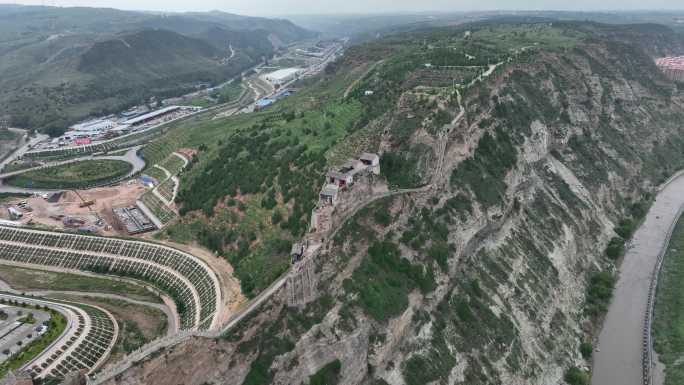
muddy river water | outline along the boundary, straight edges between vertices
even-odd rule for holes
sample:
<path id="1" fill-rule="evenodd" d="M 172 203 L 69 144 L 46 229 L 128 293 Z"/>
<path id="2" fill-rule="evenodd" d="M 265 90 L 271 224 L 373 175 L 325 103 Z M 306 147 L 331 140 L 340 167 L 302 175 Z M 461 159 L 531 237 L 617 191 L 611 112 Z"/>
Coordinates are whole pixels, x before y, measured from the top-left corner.
<path id="1" fill-rule="evenodd" d="M 667 241 L 670 228 L 677 220 L 677 215 L 684 202 L 684 175 L 678 175 L 662 188 L 647 215 L 645 220 L 636 232 L 628 249 L 621 267 L 612 302 L 610 306 L 600 335 L 597 349 L 594 353 L 594 363 L 592 379 L 592 385 L 643 385 L 642 362 L 642 338 L 650 285 L 658 258 Z M 654 374 L 654 385 L 661 385 L 663 379 L 662 368 L 659 364 Z"/>

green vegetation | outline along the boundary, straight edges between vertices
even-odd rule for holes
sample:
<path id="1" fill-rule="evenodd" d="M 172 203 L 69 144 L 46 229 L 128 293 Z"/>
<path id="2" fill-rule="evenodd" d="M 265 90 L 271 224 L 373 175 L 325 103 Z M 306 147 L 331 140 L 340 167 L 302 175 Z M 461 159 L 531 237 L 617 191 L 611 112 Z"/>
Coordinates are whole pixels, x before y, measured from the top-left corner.
<path id="1" fill-rule="evenodd" d="M 373 243 L 368 250 L 368 257 L 364 259 L 360 267 L 354 271 L 351 279 L 345 280 L 344 284 L 345 290 L 348 294 L 355 293 L 358 297 L 357 302 L 371 317 L 383 323 L 404 311 L 408 305 L 408 295 L 411 290 L 418 287 L 424 294 L 434 289 L 434 278 L 431 270 L 425 271 L 422 265 L 413 265 L 406 259 L 401 257 L 397 244 L 387 241 Z"/>
<path id="2" fill-rule="evenodd" d="M 124 295 L 133 299 L 159 303 L 161 302 L 160 298 L 155 295 L 141 286 L 126 282 L 102 278 L 98 278 L 67 273 L 61 273 L 29 269 L 10 266 L 3 266 L 0 270 L 0 279 L 8 283 L 13 289 L 21 291 L 42 290 L 70 291 L 93 292 L 107 293 Z"/>
<path id="3" fill-rule="evenodd" d="M 35 324 L 36 320 L 34 314 L 32 313 L 30 313 L 18 319 L 17 322 L 19 322 L 25 324 L 31 324 L 29 325 Z"/>
<path id="4" fill-rule="evenodd" d="M 38 127 L 54 135 L 60 134 L 70 124 L 81 118 L 118 112 L 133 105 L 147 103 L 151 97 L 162 99 L 196 91 L 198 86 L 219 84 L 241 73 L 262 59 L 273 55 L 275 49 L 268 38 L 274 36 L 285 44 L 311 36 L 310 32 L 294 25 L 289 21 L 231 15 L 218 12 L 178 15 L 171 20 L 160 15 L 107 9 L 30 7 L 4 6 L 0 13 L 8 16 L 0 30 L 0 56 L 3 66 L 3 76 L 0 85 L 5 92 L 0 96 L 0 116 L 9 116 L 12 127 Z M 235 54 L 229 59 L 231 53 L 226 42 L 230 42 Z"/>
<path id="5" fill-rule="evenodd" d="M 161 222 L 161 223 L 165 225 L 173 220 L 177 217 L 176 213 L 172 210 L 161 200 L 151 191 L 147 191 L 141 198 L 141 200 Z"/>
<path id="6" fill-rule="evenodd" d="M 449 231 L 446 223 L 452 223 L 451 209 L 447 204 L 443 209 L 432 211 L 425 207 L 421 209 L 419 213 L 411 216 L 408 223 L 409 227 L 401 234 L 400 242 L 415 250 L 423 253 L 436 262 L 441 267 L 443 271 L 447 271 L 447 263 L 451 250 L 447 242 Z"/>
<path id="7" fill-rule="evenodd" d="M 580 345 L 580 352 L 582 356 L 585 360 L 590 360 L 593 354 L 593 345 L 589 342 L 584 341 Z"/>
<path id="8" fill-rule="evenodd" d="M 334 360 L 326 365 L 309 378 L 309 385 L 337 385 L 339 381 L 339 375 L 341 368 L 341 364 L 339 360 Z"/>
<path id="9" fill-rule="evenodd" d="M 170 178 L 160 184 L 157 188 L 158 193 L 165 199 L 170 202 L 174 201 L 173 200 L 173 192 L 175 188 L 175 183 L 173 179 Z"/>
<path id="10" fill-rule="evenodd" d="M 654 347 L 661 362 L 665 363 L 665 385 L 681 384 L 684 380 L 684 367 L 677 364 L 684 353 L 684 219 L 680 218 L 676 226 L 666 252 L 660 277 L 655 303 L 655 315 L 652 330 L 654 341 Z"/>
<path id="11" fill-rule="evenodd" d="M 20 187 L 35 188 L 52 188 L 56 189 L 63 188 L 80 188 L 104 184 L 117 180 L 125 176 L 131 171 L 133 166 L 128 162 L 117 160 L 86 160 L 29 172 L 6 179 L 7 184 Z"/>
<path id="12" fill-rule="evenodd" d="M 567 370 L 564 376 L 564 381 L 571 385 L 589 385 L 590 381 L 590 377 L 589 373 L 580 369 L 576 367 L 572 367 Z"/>
<path id="13" fill-rule="evenodd" d="M 591 316 L 595 317 L 606 312 L 611 300 L 616 279 L 610 272 L 598 272 L 590 275 L 585 304 L 585 312 Z"/>
<path id="14" fill-rule="evenodd" d="M 613 237 L 610 241 L 607 247 L 605 252 L 606 256 L 612 260 L 616 260 L 624 254 L 625 249 L 624 245 L 625 241 L 622 237 Z"/>
<path id="15" fill-rule="evenodd" d="M 15 370 L 21 367 L 25 363 L 31 360 L 42 352 L 56 339 L 60 336 L 66 327 L 67 321 L 63 315 L 53 310 L 49 310 L 50 318 L 47 325 L 48 329 L 43 335 L 33 340 L 27 345 L 22 350 L 0 365 L 0 378 L 4 377 L 9 370 Z"/>
<path id="16" fill-rule="evenodd" d="M 143 152 L 149 163 L 160 163 L 178 148 L 196 148 L 198 153 L 188 169 L 183 173 L 177 200 L 183 220 L 172 225 L 160 236 L 183 242 L 199 240 L 201 244 L 232 262 L 245 294 L 252 296 L 269 284 L 288 268 L 290 243 L 305 232 L 327 167 L 326 152 L 348 135 L 356 130 L 355 124 L 363 110 L 363 105 L 355 100 L 340 100 L 348 80 L 335 78 L 322 79 L 317 83 L 280 102 L 269 110 L 250 114 L 242 114 L 219 120 L 192 119 L 180 125 L 172 125 L 165 136 L 147 146 Z"/>
<path id="17" fill-rule="evenodd" d="M 412 356 L 403 364 L 402 372 L 407 385 L 423 385 L 435 381 L 448 379 L 444 375 L 444 368 L 448 371 L 454 362 L 452 357 L 443 357 L 439 360 L 432 361 L 433 357 L 428 357 L 418 354 Z M 446 367 L 442 367 L 443 363 L 447 365 Z"/>
<path id="18" fill-rule="evenodd" d="M 150 167 L 145 170 L 144 174 L 145 174 L 157 180 L 157 182 L 162 183 L 166 178 L 167 180 L 167 175 L 164 171 L 159 168 L 155 167 Z"/>
<path id="19" fill-rule="evenodd" d="M 415 152 L 410 151 L 406 153 L 400 153 L 388 152 L 384 153 L 381 159 L 381 169 L 383 174 L 387 179 L 390 185 L 397 188 L 412 188 L 420 186 L 422 182 L 420 171 L 417 166 L 419 163 L 419 155 Z"/>
<path id="20" fill-rule="evenodd" d="M 237 101 L 242 94 L 245 90 L 240 81 L 235 81 L 226 85 L 220 89 L 216 91 L 214 91 L 211 95 L 212 98 L 216 99 L 217 103 L 221 104 L 224 103 L 231 103 Z"/>
<path id="21" fill-rule="evenodd" d="M 494 136 L 488 132 L 481 138 L 473 156 L 462 162 L 451 176 L 451 185 L 457 187 L 468 186 L 480 203 L 486 207 L 500 204 L 503 200 L 507 186 L 504 179 L 508 171 L 515 166 L 517 159 L 517 150 L 508 134 L 502 129 L 497 129 Z"/>
<path id="22" fill-rule="evenodd" d="M 185 164 L 181 158 L 176 155 L 171 154 L 162 162 L 159 165 L 171 173 L 171 175 L 176 175 L 180 173 Z"/>

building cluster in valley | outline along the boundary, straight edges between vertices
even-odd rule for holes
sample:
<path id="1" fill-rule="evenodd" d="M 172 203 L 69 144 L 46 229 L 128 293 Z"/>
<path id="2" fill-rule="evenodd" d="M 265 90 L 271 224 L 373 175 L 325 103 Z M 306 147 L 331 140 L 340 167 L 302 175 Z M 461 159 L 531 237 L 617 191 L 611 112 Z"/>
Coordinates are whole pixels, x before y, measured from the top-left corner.
<path id="1" fill-rule="evenodd" d="M 188 106 L 170 106 L 150 111 L 145 105 L 127 110 L 121 113 L 84 121 L 73 125 L 61 136 L 37 144 L 34 149 L 39 150 L 46 150 L 76 146 L 82 146 L 116 138 L 123 135 L 140 131 L 162 124 L 199 111 L 202 107 Z"/>
<path id="2" fill-rule="evenodd" d="M 668 57 L 660 58 L 656 60 L 656 64 L 661 71 L 671 80 L 680 82 L 684 82 L 684 56 L 677 57 Z"/>
<path id="3" fill-rule="evenodd" d="M 295 90 L 286 88 L 281 90 L 277 92 L 273 95 L 269 97 L 265 97 L 260 99 L 255 102 L 255 110 L 258 111 L 270 106 L 276 102 L 281 99 L 289 96 L 296 92 Z"/>

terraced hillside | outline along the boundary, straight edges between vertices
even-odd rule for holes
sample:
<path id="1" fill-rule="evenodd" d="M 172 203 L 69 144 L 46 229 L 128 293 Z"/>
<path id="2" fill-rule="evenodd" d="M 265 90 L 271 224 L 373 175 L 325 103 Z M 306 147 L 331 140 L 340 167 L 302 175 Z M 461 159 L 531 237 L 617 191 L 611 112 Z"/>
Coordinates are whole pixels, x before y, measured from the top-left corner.
<path id="1" fill-rule="evenodd" d="M 119 276 L 142 281 L 156 288 L 167 295 L 175 302 L 181 329 L 201 329 L 206 330 L 217 326 L 217 313 L 221 311 L 221 292 L 217 278 L 212 270 L 198 259 L 186 253 L 167 247 L 149 243 L 110 238 L 54 233 L 43 231 L 4 227 L 0 227 L 0 264 L 17 264 L 23 266 Z"/>
<path id="2" fill-rule="evenodd" d="M 165 226 L 178 217 L 175 206 L 175 194 L 177 193 L 179 180 L 177 176 L 190 162 L 182 155 L 173 151 L 161 161 L 153 165 L 147 169 L 146 173 L 150 176 L 154 177 L 159 183 L 151 190 L 142 195 L 138 203 L 139 206 L 144 206 L 156 220 L 157 224 L 160 228 Z"/>

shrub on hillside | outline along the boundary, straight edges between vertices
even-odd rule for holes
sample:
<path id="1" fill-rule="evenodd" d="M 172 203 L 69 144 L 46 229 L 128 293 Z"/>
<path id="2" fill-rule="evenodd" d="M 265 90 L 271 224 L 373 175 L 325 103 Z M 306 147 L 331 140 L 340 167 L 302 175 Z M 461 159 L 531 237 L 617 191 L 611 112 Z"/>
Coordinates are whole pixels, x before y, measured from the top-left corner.
<path id="1" fill-rule="evenodd" d="M 588 373 L 576 367 L 569 368 L 564 377 L 564 381 L 571 385 L 589 385 L 589 378 L 590 378 Z"/>

